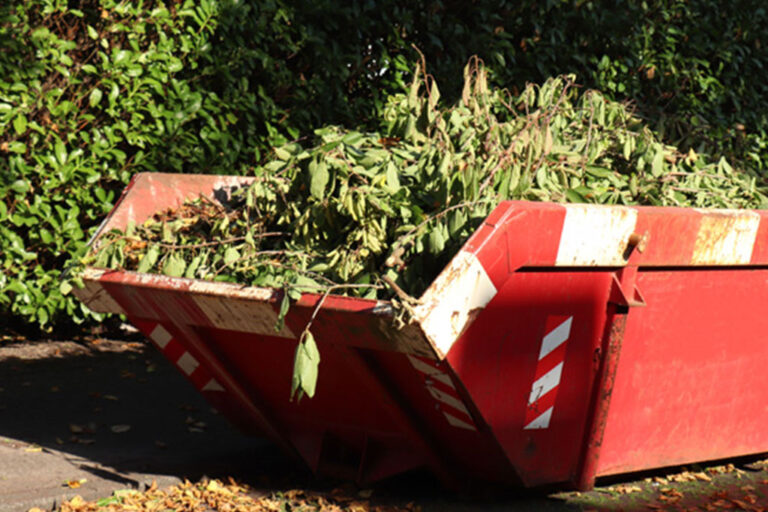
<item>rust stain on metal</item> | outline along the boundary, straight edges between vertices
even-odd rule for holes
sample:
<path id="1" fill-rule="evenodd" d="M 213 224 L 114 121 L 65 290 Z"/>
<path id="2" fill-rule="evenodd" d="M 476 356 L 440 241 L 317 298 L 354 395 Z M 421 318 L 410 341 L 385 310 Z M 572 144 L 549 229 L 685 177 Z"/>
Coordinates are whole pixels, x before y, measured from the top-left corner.
<path id="1" fill-rule="evenodd" d="M 561 234 L 556 261 L 556 266 L 620 266 L 625 264 L 625 253 L 628 239 L 635 229 L 638 213 L 636 209 L 628 207 L 570 204 L 565 206 L 566 212 Z"/>
<path id="2" fill-rule="evenodd" d="M 294 339 L 298 338 L 286 325 L 282 325 L 279 331 L 274 330 L 278 323 L 278 315 L 269 303 L 252 299 L 236 298 L 231 296 L 203 295 L 191 290 L 192 294 L 192 299 L 214 327 L 228 330 Z"/>
<path id="3" fill-rule="evenodd" d="M 593 396 L 594 406 L 590 408 L 592 415 L 588 422 L 588 430 L 583 451 L 582 464 L 574 483 L 579 490 L 591 490 L 594 485 L 599 457 L 608 416 L 618 363 L 627 322 L 626 311 L 616 307 L 616 311 L 612 316 L 606 342 L 599 358 L 595 383 L 595 392 Z"/>
<path id="4" fill-rule="evenodd" d="M 702 210 L 703 214 L 695 243 L 691 263 L 701 265 L 715 265 L 746 264 L 750 262 L 753 248 L 760 221 L 760 215 L 755 212 L 747 211 L 720 211 Z"/>
<path id="5" fill-rule="evenodd" d="M 441 354 L 446 354 L 456 340 L 477 315 L 495 295 L 497 290 L 484 269 L 474 254 L 464 251 L 460 251 L 421 297 L 421 304 L 414 309 L 416 318 L 426 335 Z"/>
<path id="6" fill-rule="evenodd" d="M 84 288 L 81 289 L 76 287 L 73 290 L 73 294 L 90 309 L 96 312 L 126 314 L 123 309 L 109 294 L 99 281 L 98 278 L 84 278 Z M 90 274 L 100 276 L 103 271 L 95 271 Z"/>

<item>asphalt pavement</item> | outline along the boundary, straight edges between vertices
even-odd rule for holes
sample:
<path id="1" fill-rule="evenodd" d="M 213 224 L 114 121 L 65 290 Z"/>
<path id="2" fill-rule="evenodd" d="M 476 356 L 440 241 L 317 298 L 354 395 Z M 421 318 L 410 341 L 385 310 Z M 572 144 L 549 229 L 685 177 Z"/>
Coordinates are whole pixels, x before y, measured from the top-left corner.
<path id="1" fill-rule="evenodd" d="M 89 500 L 109 496 L 113 490 L 127 488 L 140 489 L 155 480 L 163 487 L 187 478 L 193 480 L 205 475 L 250 473 L 282 459 L 272 445 L 264 440 L 243 436 L 211 409 L 193 387 L 153 347 L 141 342 L 119 342 L 95 339 L 84 343 L 64 342 L 37 342 L 0 344 L 0 512 L 24 512 L 34 506 L 49 510 L 63 500 L 79 495 Z"/>

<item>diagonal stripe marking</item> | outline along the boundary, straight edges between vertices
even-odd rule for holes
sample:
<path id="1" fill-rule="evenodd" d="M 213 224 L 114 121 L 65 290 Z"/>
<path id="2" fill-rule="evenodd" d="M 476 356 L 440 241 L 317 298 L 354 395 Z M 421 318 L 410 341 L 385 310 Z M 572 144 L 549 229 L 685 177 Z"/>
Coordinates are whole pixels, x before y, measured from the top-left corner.
<path id="1" fill-rule="evenodd" d="M 211 378 L 208 382 L 201 390 L 202 391 L 225 391 L 225 390 L 217 380 L 213 378 Z"/>
<path id="2" fill-rule="evenodd" d="M 449 376 L 433 366 L 430 365 L 417 358 L 407 354 L 408 359 L 416 370 L 443 383 L 452 388 L 456 389 Z"/>
<path id="3" fill-rule="evenodd" d="M 171 334 L 159 323 L 152 331 L 149 336 L 161 349 L 164 349 L 172 338 Z"/>
<path id="4" fill-rule="evenodd" d="M 191 375 L 194 371 L 199 365 L 198 361 L 188 352 L 186 352 L 178 359 L 177 364 L 182 370 L 186 375 Z"/>
<path id="5" fill-rule="evenodd" d="M 548 428 L 552 415 L 553 411 L 553 407 L 551 407 L 523 428 L 526 430 L 537 429 L 544 429 Z"/>
<path id="6" fill-rule="evenodd" d="M 573 318 L 573 316 L 571 316 L 545 336 L 544 336 L 539 356 L 539 360 L 540 360 L 550 353 L 567 340 L 569 336 Z"/>
<path id="7" fill-rule="evenodd" d="M 443 412 L 444 416 L 450 425 L 461 428 L 469 430 L 476 431 L 476 428 L 472 425 L 463 421 L 444 411 Z"/>
<path id="8" fill-rule="evenodd" d="M 553 389 L 559 384 L 561 377 L 563 365 L 563 362 L 560 363 L 533 383 L 533 384 L 529 398 L 528 405 L 530 405 L 537 401 L 538 399 Z"/>
<path id="9" fill-rule="evenodd" d="M 452 407 L 457 410 L 462 412 L 471 417 L 469 412 L 460 400 L 432 386 L 427 386 L 428 390 L 434 399 L 439 401 Z"/>

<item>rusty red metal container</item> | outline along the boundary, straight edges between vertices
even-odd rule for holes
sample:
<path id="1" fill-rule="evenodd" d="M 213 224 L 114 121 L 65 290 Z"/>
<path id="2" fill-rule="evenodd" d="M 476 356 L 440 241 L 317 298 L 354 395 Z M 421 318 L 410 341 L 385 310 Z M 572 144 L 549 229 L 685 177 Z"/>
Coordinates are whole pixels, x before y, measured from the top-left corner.
<path id="1" fill-rule="evenodd" d="M 290 378 L 297 339 L 321 297 L 307 293 L 291 308 L 282 331 L 275 331 L 280 291 L 96 268 L 84 271 L 85 288 L 75 292 L 92 310 L 124 314 L 161 350 L 215 407 L 246 431 L 266 435 L 317 472 L 367 482 L 425 465 L 448 483 L 476 479 L 529 486 L 562 483 L 590 489 L 596 477 L 768 451 L 768 345 L 762 337 L 768 332 L 768 220 L 765 212 L 513 202 L 499 204 L 420 299 L 414 323 L 397 330 L 389 302 L 329 295 L 311 326 L 322 357 L 315 398 L 290 402 Z M 137 174 L 100 231 L 125 227 L 129 221 L 141 222 L 161 208 L 179 206 L 184 200 L 249 182 L 247 178 L 154 174 Z"/>

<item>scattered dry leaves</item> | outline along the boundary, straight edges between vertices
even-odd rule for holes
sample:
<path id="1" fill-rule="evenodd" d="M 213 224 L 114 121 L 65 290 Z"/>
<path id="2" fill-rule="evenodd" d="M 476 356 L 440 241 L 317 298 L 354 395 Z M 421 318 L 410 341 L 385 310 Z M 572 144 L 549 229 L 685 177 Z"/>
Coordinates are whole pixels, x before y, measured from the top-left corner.
<path id="1" fill-rule="evenodd" d="M 188 481 L 161 491 L 155 482 L 143 493 L 131 490 L 117 491 L 111 497 L 89 503 L 79 496 L 61 504 L 59 512 L 112 512 L 135 511 L 161 512 L 167 510 L 241 512 L 280 512 L 286 510 L 300 510 L 306 512 L 420 512 L 420 507 L 410 502 L 404 507 L 373 505 L 366 499 L 360 499 L 362 494 L 370 496 L 372 492 L 367 490 L 356 493 L 335 489 L 329 493 L 318 493 L 296 489 L 261 497 L 253 492 L 249 487 L 230 478 L 226 483 L 219 480 L 211 480 L 193 484 Z"/>

